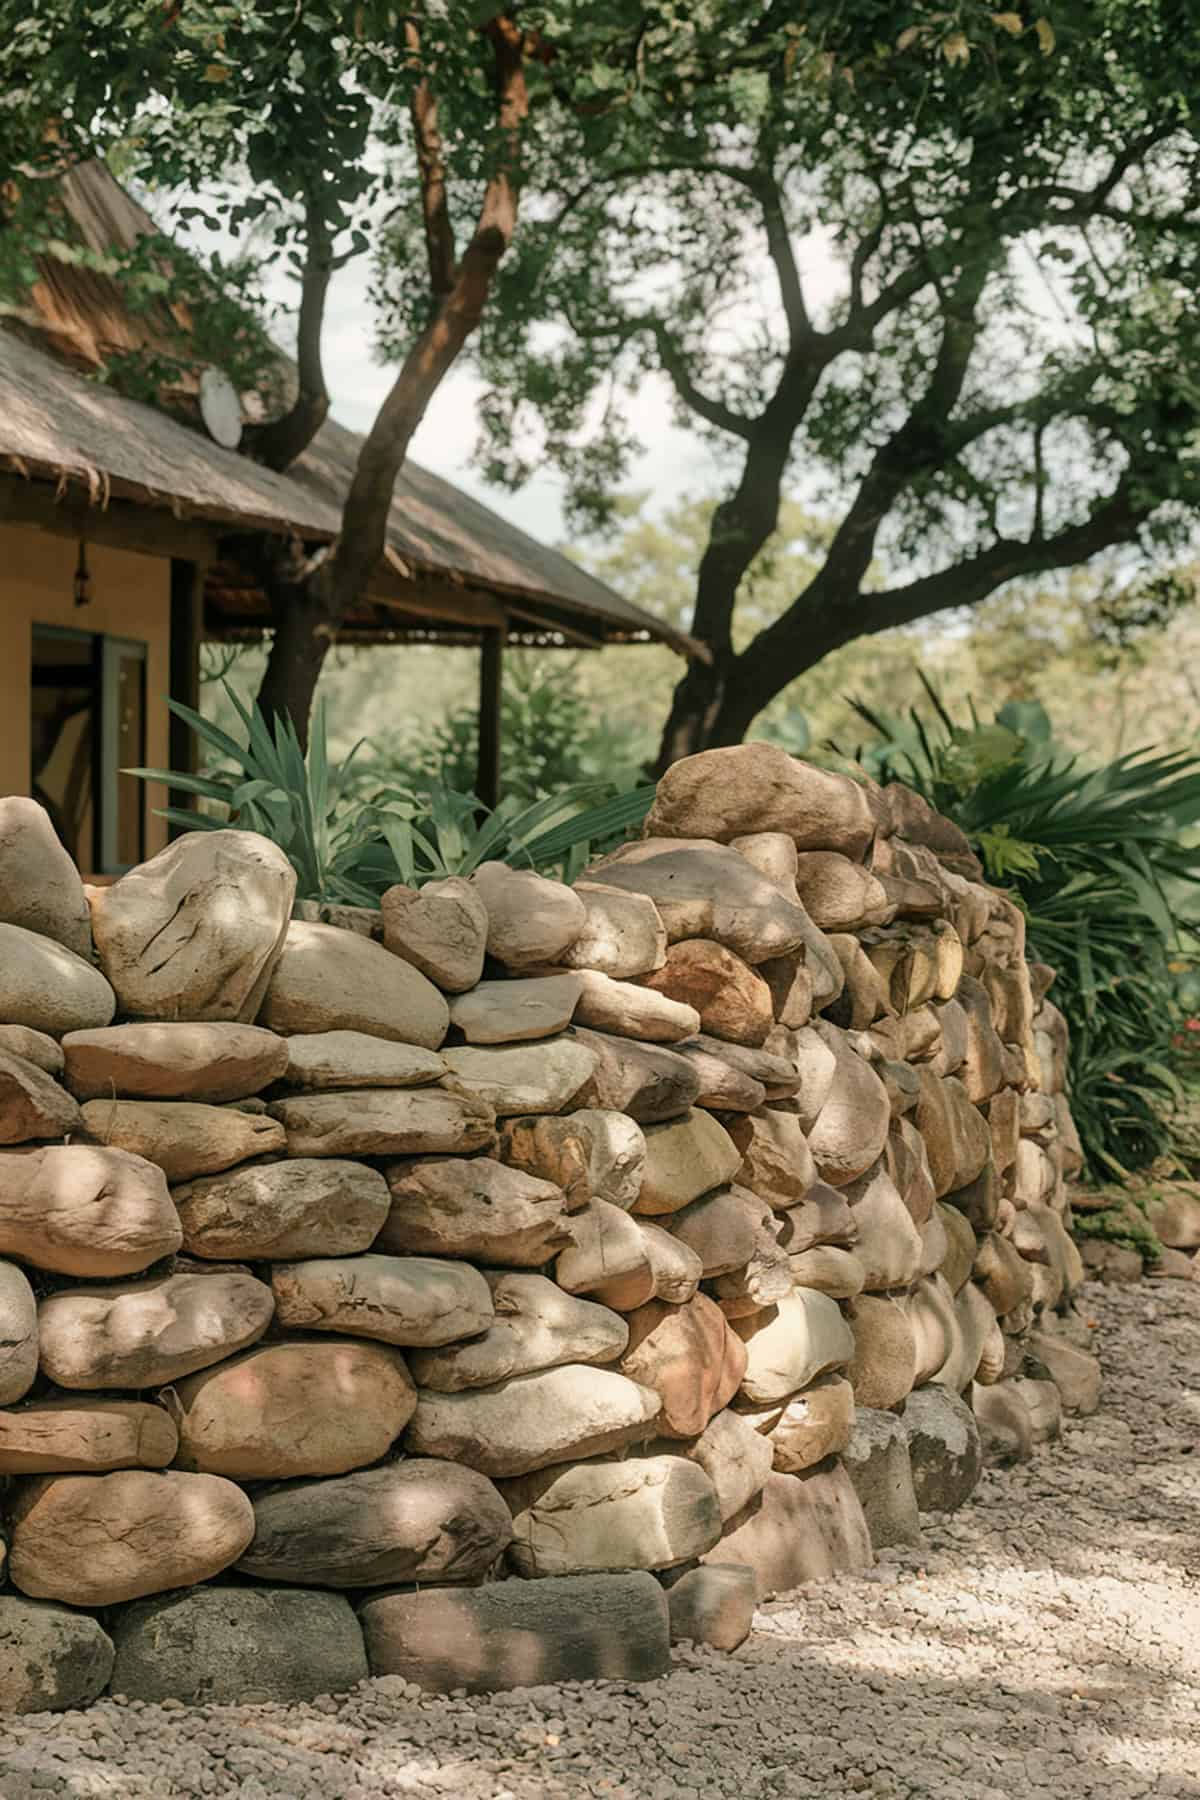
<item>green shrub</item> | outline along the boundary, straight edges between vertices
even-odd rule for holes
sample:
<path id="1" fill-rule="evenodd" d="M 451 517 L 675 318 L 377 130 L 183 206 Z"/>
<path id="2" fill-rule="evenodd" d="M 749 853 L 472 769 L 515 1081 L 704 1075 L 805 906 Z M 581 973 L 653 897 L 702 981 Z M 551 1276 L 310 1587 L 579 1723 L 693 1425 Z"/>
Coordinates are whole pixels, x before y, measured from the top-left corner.
<path id="1" fill-rule="evenodd" d="M 172 712 L 185 721 L 212 762 L 202 775 L 145 768 L 125 771 L 191 793 L 216 811 L 161 810 L 160 816 L 187 829 L 235 828 L 256 831 L 281 847 L 297 872 L 297 898 L 371 906 L 397 882 L 413 886 L 450 875 L 468 875 L 486 860 L 500 860 L 573 879 L 589 860 L 616 844 L 643 821 L 654 795 L 652 786 L 613 795 L 610 782 L 581 783 L 523 806 L 511 796 L 490 812 L 473 796 L 430 781 L 420 792 L 393 786 L 360 786 L 355 765 L 360 744 L 340 764 L 329 759 L 324 705 L 314 710 L 307 752 L 302 749 L 291 718 L 276 718 L 272 729 L 256 706 L 249 710 L 227 686 L 226 693 L 246 731 L 245 745 L 179 702 L 169 701 Z"/>
<path id="2" fill-rule="evenodd" d="M 1030 954 L 1057 970 L 1052 996 L 1070 1025 L 1070 1096 L 1090 1176 L 1122 1178 L 1173 1150 L 1172 1117 L 1184 1095 L 1175 1064 L 1179 1017 L 1174 962 L 1189 959 L 1196 937 L 1200 849 L 1190 843 L 1200 825 L 1200 760 L 1189 753 L 1134 752 L 1089 770 L 1055 744 L 1049 718 L 1038 704 L 1014 703 L 982 723 L 972 703 L 968 723 L 956 722 L 928 682 L 929 713 L 895 718 L 859 705 L 856 710 L 879 736 L 856 757 L 877 779 L 905 781 L 964 829 L 992 881 L 1007 888 L 1025 911 Z"/>

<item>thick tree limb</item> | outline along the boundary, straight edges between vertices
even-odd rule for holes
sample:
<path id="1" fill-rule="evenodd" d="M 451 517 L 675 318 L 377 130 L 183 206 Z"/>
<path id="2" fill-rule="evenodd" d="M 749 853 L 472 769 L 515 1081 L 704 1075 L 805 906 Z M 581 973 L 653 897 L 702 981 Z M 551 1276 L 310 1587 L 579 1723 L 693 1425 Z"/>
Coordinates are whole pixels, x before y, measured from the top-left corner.
<path id="1" fill-rule="evenodd" d="M 492 48 L 499 146 L 494 166 L 486 184 L 473 236 L 454 268 L 450 290 L 436 299 L 432 318 L 415 340 L 360 449 L 344 507 L 340 537 L 320 566 L 297 585 L 284 578 L 274 585 L 276 630 L 258 701 L 266 714 L 289 711 L 304 738 L 312 695 L 325 654 L 349 608 L 368 585 L 384 551 L 394 488 L 414 434 L 436 390 L 480 320 L 497 268 L 513 237 L 519 204 L 520 132 L 528 110 L 523 34 L 511 18 L 500 15 L 483 28 Z"/>
<path id="2" fill-rule="evenodd" d="M 287 470 L 308 448 L 328 415 L 330 400 L 325 380 L 322 347 L 324 318 L 329 285 L 335 265 L 332 237 L 326 218 L 315 197 L 309 195 L 305 210 L 305 263 L 302 277 L 297 342 L 297 392 L 289 411 L 280 418 L 246 430 L 246 449 L 256 460 L 277 471 Z"/>
<path id="3" fill-rule="evenodd" d="M 429 271 L 430 292 L 436 301 L 447 297 L 453 288 L 456 271 L 456 248 L 448 201 L 446 171 L 436 95 L 427 76 L 416 85 L 410 105 L 420 182 L 423 222 Z M 406 38 L 410 48 L 419 54 L 420 42 L 416 25 L 410 20 L 406 26 Z"/>

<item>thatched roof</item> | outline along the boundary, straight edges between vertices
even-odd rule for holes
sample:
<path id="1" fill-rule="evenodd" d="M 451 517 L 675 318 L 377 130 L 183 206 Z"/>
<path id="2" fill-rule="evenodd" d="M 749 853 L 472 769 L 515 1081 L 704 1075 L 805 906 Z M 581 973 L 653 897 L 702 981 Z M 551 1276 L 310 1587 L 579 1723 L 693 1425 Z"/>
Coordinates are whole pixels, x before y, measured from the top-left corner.
<path id="1" fill-rule="evenodd" d="M 63 493 L 86 493 L 92 509 L 123 502 L 205 524 L 218 540 L 256 531 L 292 534 L 315 546 L 335 539 L 360 439 L 338 424 L 326 423 L 306 455 L 284 476 L 217 445 L 201 429 L 151 406 L 126 398 L 81 371 L 112 347 L 133 348 L 148 322 L 123 316 L 115 286 L 104 277 L 65 265 L 35 289 L 42 339 L 58 353 L 51 355 L 31 342 L 28 317 L 17 331 L 0 331 L 0 468 Z M 348 641 L 415 638 L 471 642 L 484 627 L 506 619 L 512 639 L 550 643 L 664 641 L 685 656 L 704 653 L 689 637 L 631 604 L 570 561 L 441 478 L 409 461 L 396 484 L 385 563 L 342 635 Z M 63 188 L 71 218 L 93 248 L 130 241 L 151 222 L 104 169 L 73 173 Z M 206 624 L 211 636 L 255 636 L 270 622 L 265 601 L 225 543 L 219 545 L 206 590 Z M 165 313 L 155 334 L 172 327 Z"/>

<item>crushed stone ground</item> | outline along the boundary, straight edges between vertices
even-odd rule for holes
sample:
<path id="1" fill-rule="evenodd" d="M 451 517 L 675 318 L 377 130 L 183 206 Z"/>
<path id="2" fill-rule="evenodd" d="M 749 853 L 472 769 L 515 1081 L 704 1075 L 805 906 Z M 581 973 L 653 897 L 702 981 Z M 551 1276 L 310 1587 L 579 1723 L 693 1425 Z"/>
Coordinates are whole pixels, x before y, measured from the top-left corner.
<path id="1" fill-rule="evenodd" d="M 1019 1469 L 987 1473 L 973 1501 L 956 1516 L 928 1523 L 926 1552 L 894 1554 L 866 1576 L 812 1587 L 763 1609 L 754 1636 L 733 1658 L 682 1650 L 670 1677 L 654 1684 L 586 1684 L 464 1700 L 423 1699 L 395 1677 L 369 1682 L 351 1694 L 306 1705 L 200 1709 L 101 1702 L 88 1711 L 0 1721 L 0 1798 L 22 1800 L 49 1795 L 166 1800 L 378 1800 L 443 1793 L 461 1800 L 545 1800 L 603 1795 L 609 1800 L 869 1796 L 914 1800 L 1023 1800 L 1024 1796 L 1200 1799 L 1200 1284 L 1168 1282 L 1125 1289 L 1089 1287 L 1080 1298 L 1106 1369 L 1105 1408 Z"/>

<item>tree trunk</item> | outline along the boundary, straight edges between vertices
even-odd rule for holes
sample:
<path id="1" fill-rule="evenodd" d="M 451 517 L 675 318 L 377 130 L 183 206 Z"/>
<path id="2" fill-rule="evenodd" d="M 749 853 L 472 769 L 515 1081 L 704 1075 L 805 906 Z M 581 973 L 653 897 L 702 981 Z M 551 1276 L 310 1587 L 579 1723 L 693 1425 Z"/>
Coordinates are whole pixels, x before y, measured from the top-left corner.
<path id="1" fill-rule="evenodd" d="M 307 748 L 310 717 L 317 681 L 345 609 L 334 602 L 326 569 L 320 569 L 305 575 L 289 576 L 278 573 L 262 578 L 271 601 L 274 624 L 273 640 L 257 698 L 259 708 L 271 727 L 277 716 L 290 716 L 303 748 Z"/>
<path id="2" fill-rule="evenodd" d="M 819 663 L 830 651 L 858 634 L 844 626 L 840 631 L 810 632 L 804 649 L 783 657 L 763 645 L 769 632 L 762 633 L 741 655 L 715 658 L 711 666 L 693 660 L 675 690 L 657 761 L 648 772 L 657 779 L 676 761 L 703 750 L 741 743 L 757 715 L 795 679 Z"/>

